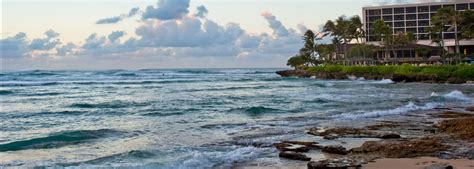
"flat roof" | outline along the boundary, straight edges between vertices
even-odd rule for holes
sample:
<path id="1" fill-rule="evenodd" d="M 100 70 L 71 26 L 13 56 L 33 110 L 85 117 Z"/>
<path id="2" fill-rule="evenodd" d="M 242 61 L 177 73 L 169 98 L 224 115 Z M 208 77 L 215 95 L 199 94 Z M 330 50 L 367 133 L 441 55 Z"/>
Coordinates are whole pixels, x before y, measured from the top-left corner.
<path id="1" fill-rule="evenodd" d="M 388 8 L 405 7 L 419 6 L 430 5 L 437 5 L 452 4 L 469 3 L 474 3 L 474 0 L 448 0 L 450 1 L 442 2 L 434 2 L 422 3 L 424 2 L 419 3 L 415 3 L 397 4 L 386 5 L 376 6 L 371 6 L 363 7 L 363 10 L 377 9 L 384 8 Z"/>

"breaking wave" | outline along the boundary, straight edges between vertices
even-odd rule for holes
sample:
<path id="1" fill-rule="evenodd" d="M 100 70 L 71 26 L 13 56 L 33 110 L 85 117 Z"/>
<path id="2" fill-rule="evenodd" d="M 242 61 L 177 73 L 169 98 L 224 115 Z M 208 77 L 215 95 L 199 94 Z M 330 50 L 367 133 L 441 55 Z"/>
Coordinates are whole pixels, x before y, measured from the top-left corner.
<path id="1" fill-rule="evenodd" d="M 85 130 L 69 131 L 58 133 L 52 134 L 45 137 L 29 139 L 30 140 L 17 141 L 0 145 L 0 152 L 11 151 L 15 151 L 31 149 L 48 149 L 61 147 L 69 145 L 74 145 L 97 139 L 103 138 L 120 134 L 123 132 L 109 129 L 100 129 L 98 130 Z"/>
<path id="2" fill-rule="evenodd" d="M 411 102 L 407 104 L 407 105 L 393 109 L 385 110 L 379 110 L 368 112 L 364 112 L 345 114 L 335 116 L 341 118 L 346 119 L 367 118 L 375 118 L 385 116 L 393 115 L 397 115 L 414 111 L 423 110 L 428 110 L 433 109 L 442 105 L 444 104 L 439 103 L 433 103 L 435 102 L 424 104 L 426 105 L 419 106 L 412 102 Z"/>

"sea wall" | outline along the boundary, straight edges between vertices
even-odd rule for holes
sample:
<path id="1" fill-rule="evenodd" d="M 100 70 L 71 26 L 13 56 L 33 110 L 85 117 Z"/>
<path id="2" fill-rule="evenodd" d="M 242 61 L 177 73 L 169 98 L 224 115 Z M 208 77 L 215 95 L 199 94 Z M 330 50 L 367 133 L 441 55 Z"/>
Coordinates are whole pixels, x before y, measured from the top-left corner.
<path id="1" fill-rule="evenodd" d="M 324 72 L 320 71 L 316 72 L 311 72 L 303 70 L 286 70 L 282 71 L 275 72 L 279 75 L 283 77 L 296 77 L 305 78 L 314 77 L 318 79 L 337 80 L 343 80 L 354 79 L 354 77 L 363 78 L 367 80 L 375 80 L 390 79 L 395 82 L 403 82 L 408 83 L 412 82 L 431 83 L 445 83 L 456 84 L 471 83 L 474 79 L 472 78 L 463 78 L 455 77 L 443 78 L 436 75 L 404 75 L 392 73 L 388 74 L 382 74 L 360 73 L 355 73 L 333 72 Z"/>

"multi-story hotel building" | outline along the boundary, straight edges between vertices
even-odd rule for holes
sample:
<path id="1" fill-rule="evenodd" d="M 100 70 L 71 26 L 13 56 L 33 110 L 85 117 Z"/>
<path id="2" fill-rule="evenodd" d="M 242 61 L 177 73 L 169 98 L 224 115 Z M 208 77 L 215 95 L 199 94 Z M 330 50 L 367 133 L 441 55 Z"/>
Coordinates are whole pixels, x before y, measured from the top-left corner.
<path id="1" fill-rule="evenodd" d="M 458 11 L 470 10 L 474 10 L 474 0 L 453 0 L 448 2 L 415 3 L 411 4 L 404 4 L 368 7 L 363 7 L 363 18 L 367 35 L 365 39 L 366 43 L 377 43 L 377 39 L 373 35 L 371 30 L 374 22 L 381 19 L 385 21 L 385 23 L 391 27 L 394 34 L 411 32 L 415 34 L 420 45 L 426 45 L 435 46 L 436 44 L 431 43 L 431 38 L 426 28 L 430 26 L 430 20 L 436 13 L 439 8 L 451 7 Z M 445 46 L 447 46 L 450 51 L 454 50 L 453 46 L 456 44 L 454 43 L 455 35 L 454 30 L 445 29 L 443 33 L 443 37 L 445 41 Z M 473 53 L 474 40 L 460 40 L 461 52 L 466 53 Z"/>

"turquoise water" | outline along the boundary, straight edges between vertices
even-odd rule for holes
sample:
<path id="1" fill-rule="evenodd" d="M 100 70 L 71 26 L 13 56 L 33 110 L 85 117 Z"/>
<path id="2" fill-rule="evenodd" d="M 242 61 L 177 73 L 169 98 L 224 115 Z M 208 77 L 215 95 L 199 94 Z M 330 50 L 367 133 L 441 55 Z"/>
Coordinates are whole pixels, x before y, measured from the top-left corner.
<path id="1" fill-rule="evenodd" d="M 31 167 L 35 166 L 54 167 L 130 167 L 187 168 L 228 167 L 250 163 L 256 163 L 271 166 L 286 162 L 278 158 L 271 144 L 278 141 L 302 136 L 305 128 L 326 124 L 350 124 L 354 121 L 367 121 L 450 105 L 466 105 L 474 103 L 474 87 L 469 85 L 421 84 L 394 84 L 390 80 L 376 81 L 357 80 L 353 81 L 327 81 L 311 79 L 281 78 L 274 73 L 277 69 L 178 69 L 174 70 L 142 70 L 134 71 L 120 70 L 98 71 L 25 71 L 0 73 L 0 95 L 1 99 L 0 126 L 0 167 Z"/>

